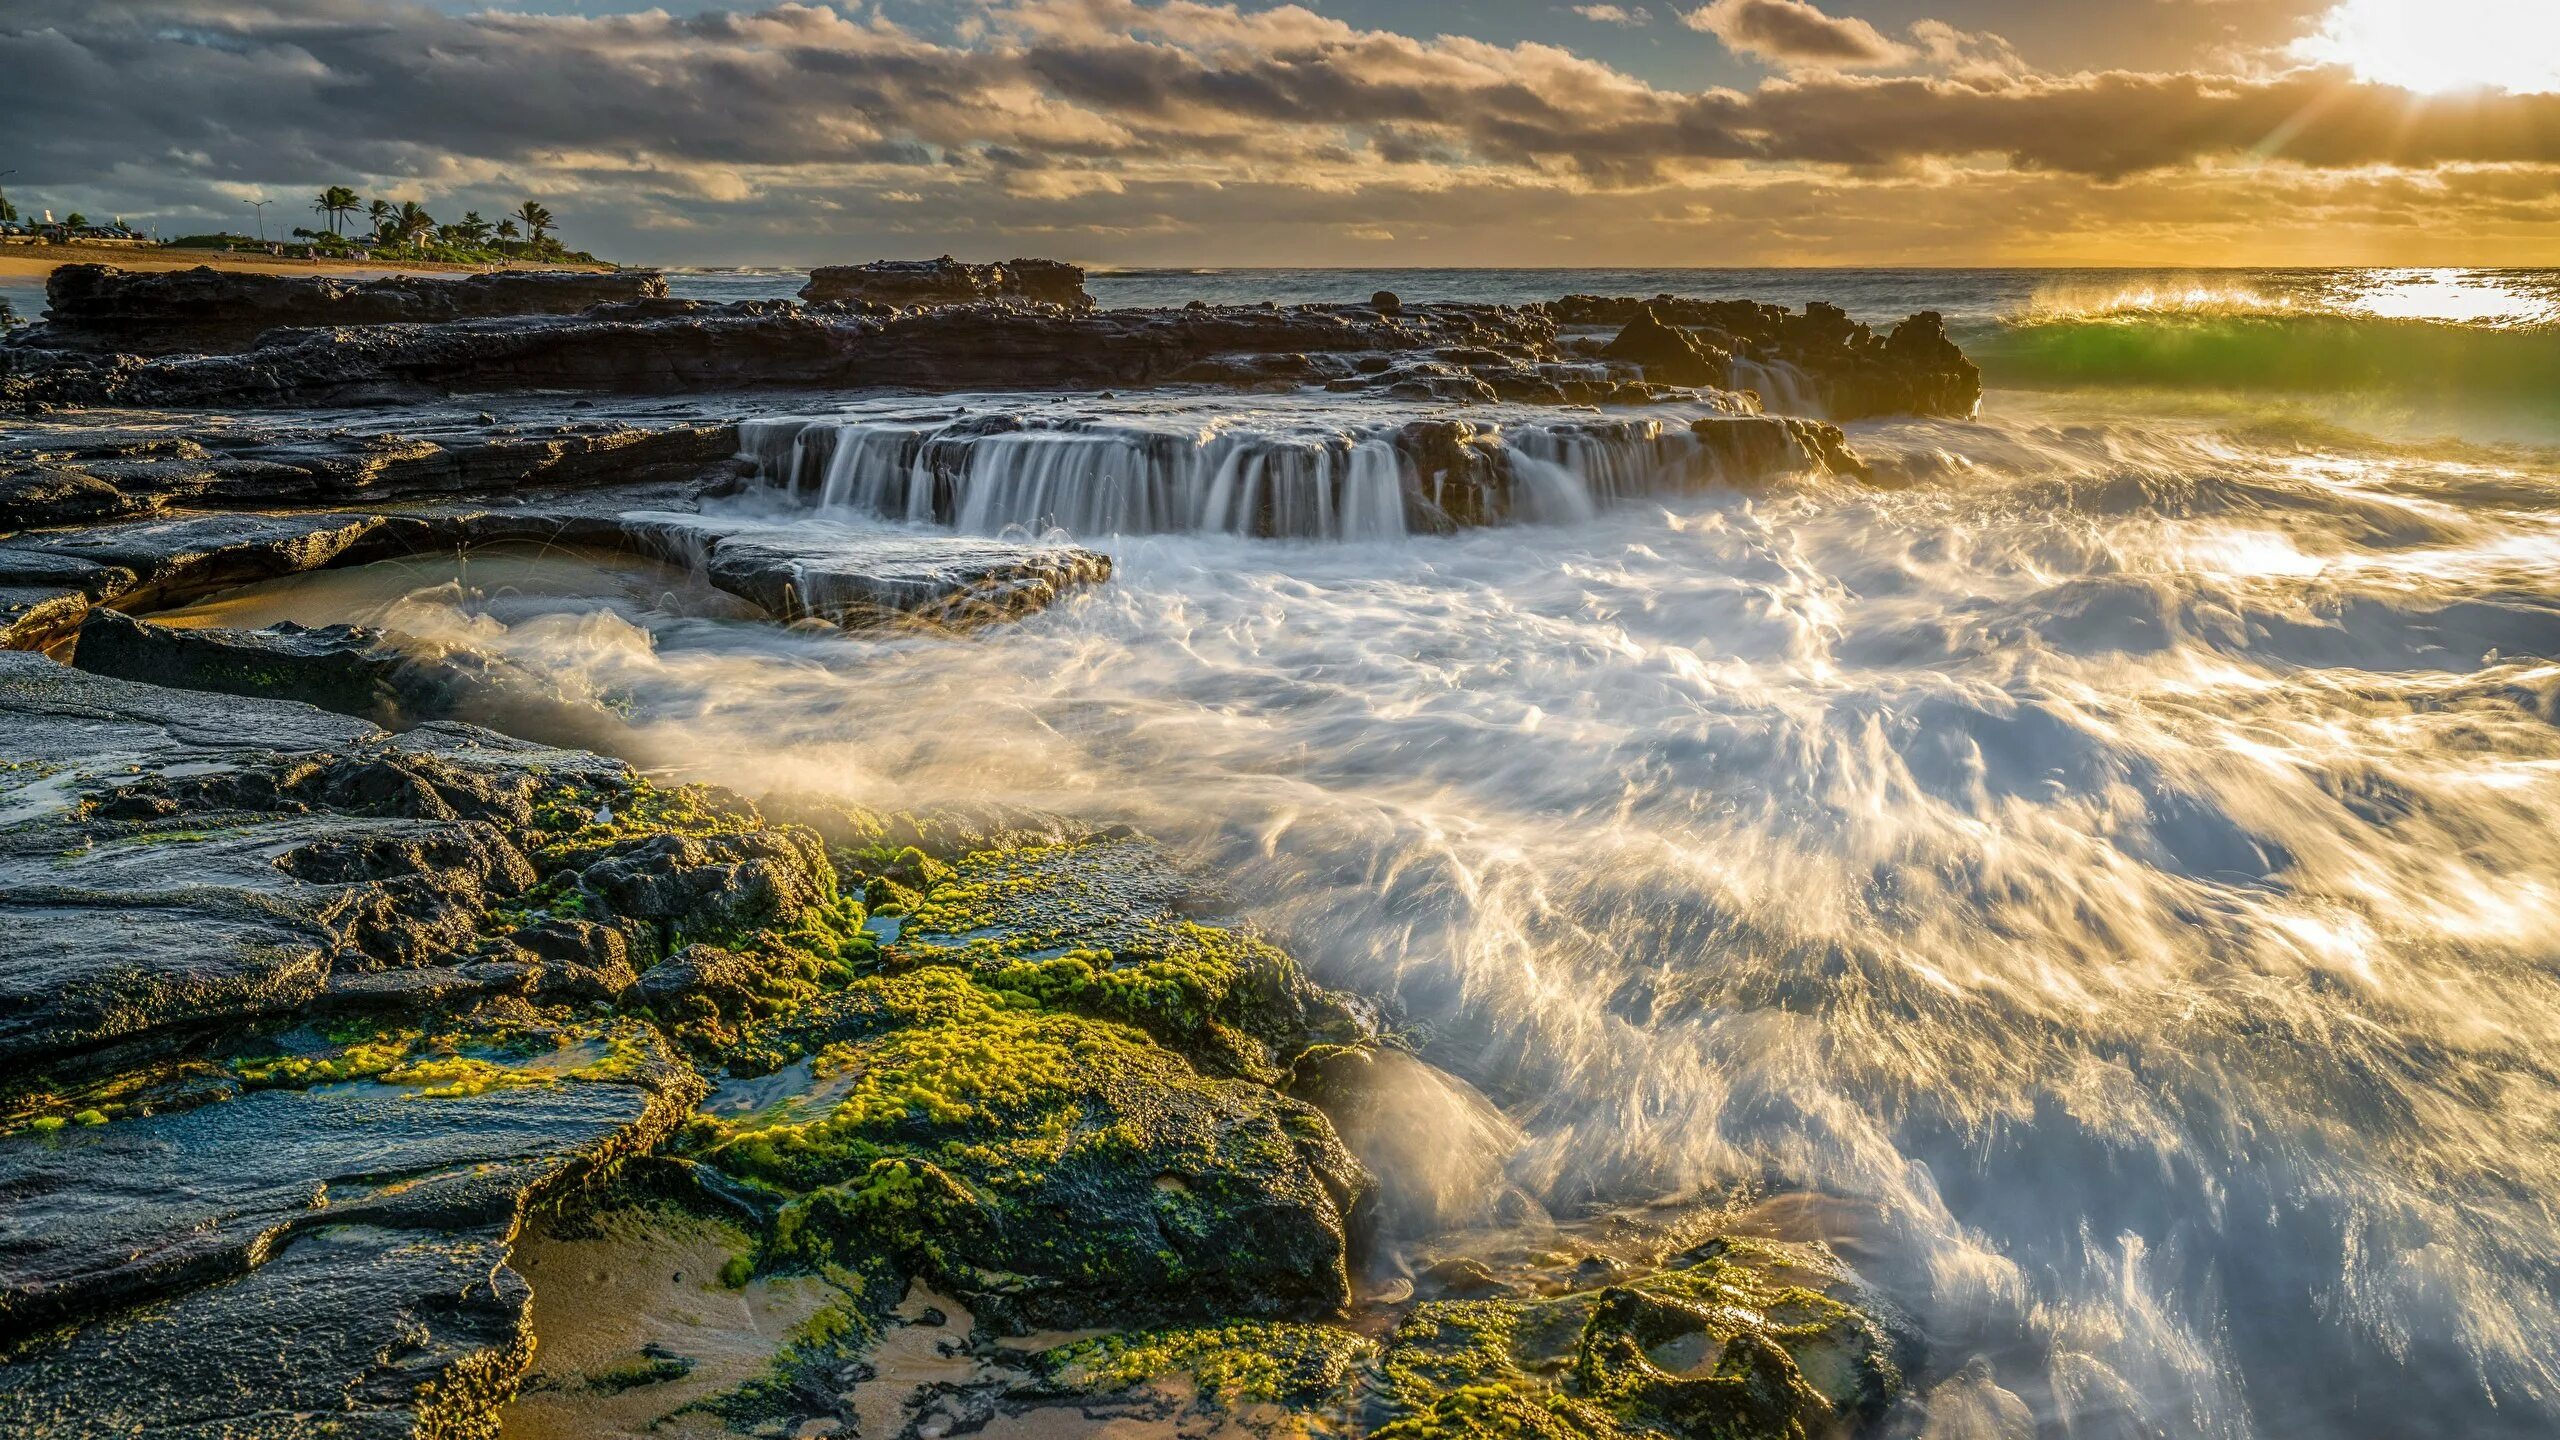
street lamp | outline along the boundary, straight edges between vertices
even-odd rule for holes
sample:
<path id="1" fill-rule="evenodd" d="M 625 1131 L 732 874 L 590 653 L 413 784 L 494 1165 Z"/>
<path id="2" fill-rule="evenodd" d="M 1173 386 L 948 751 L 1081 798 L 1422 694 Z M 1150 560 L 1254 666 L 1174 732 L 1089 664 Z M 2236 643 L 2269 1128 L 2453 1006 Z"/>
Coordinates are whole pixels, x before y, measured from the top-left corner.
<path id="1" fill-rule="evenodd" d="M 270 200 L 244 201 L 257 212 L 260 244 L 266 243 L 263 228 L 263 208 L 274 201 Z"/>

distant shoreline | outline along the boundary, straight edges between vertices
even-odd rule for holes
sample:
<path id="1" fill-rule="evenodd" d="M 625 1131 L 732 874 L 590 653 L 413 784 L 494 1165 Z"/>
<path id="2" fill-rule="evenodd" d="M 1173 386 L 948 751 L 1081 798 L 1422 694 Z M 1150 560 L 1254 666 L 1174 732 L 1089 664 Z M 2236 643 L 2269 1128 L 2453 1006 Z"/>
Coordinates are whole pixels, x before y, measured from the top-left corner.
<path id="1" fill-rule="evenodd" d="M 447 275 L 489 273 L 504 270 L 557 270 L 610 273 L 615 266 L 566 263 L 465 264 L 424 260 L 384 261 L 372 259 L 302 259 L 210 249 L 67 244 L 0 247 L 0 280 L 44 280 L 57 267 L 70 264 L 106 264 L 136 271 L 169 271 L 209 266 L 218 270 L 278 274 L 334 274 L 369 279 L 399 275 Z"/>

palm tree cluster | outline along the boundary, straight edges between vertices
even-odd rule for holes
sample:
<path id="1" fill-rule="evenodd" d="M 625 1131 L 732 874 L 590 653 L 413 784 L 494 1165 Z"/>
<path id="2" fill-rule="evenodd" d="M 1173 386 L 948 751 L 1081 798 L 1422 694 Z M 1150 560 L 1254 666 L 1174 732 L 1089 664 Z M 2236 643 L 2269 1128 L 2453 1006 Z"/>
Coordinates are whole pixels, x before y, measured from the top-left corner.
<path id="1" fill-rule="evenodd" d="M 367 200 L 350 187 L 334 184 L 318 193 L 311 208 L 326 219 L 330 238 L 343 238 L 355 218 L 362 215 L 376 244 L 423 248 L 433 241 L 476 251 L 494 244 L 539 255 L 561 249 L 552 235 L 557 223 L 550 208 L 528 199 L 493 225 L 477 211 L 468 212 L 458 221 L 440 224 L 418 201 Z"/>

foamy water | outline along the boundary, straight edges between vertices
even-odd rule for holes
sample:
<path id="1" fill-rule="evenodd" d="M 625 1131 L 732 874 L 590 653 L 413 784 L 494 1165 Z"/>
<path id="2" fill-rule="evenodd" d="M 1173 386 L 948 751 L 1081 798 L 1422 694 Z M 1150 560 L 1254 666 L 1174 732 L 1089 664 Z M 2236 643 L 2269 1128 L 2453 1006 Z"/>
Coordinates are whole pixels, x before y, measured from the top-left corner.
<path id="1" fill-rule="evenodd" d="M 649 612 L 497 613 L 444 591 L 393 604 L 392 624 L 489 643 L 628 713 L 642 758 L 751 790 L 817 790 L 896 806 L 990 796 L 1143 824 L 1191 854 L 1331 982 L 1394 998 L 1433 1060 L 1483 1090 L 1504 1114 L 1466 1128 L 1502 1154 L 1486 1169 L 1402 1147 L 1383 1157 L 1436 1224 L 1474 1224 L 1509 1190 L 1560 1217 L 1662 1197 L 1801 1191 L 1860 1265 L 1920 1319 L 1939 1376 L 1978 1354 L 2054 1436 L 2545 1436 L 2560 1420 L 2560 449 L 2439 437 L 2449 422 L 2397 395 L 2296 402 L 1997 391 L 1980 420 L 1852 426 L 1883 484 L 1791 477 L 1688 494 L 1624 492 L 1573 520 L 1428 537 L 1291 543 L 1207 533 L 1077 537 L 1114 554 L 1115 579 L 1025 623 L 971 636 L 864 638 Z"/>

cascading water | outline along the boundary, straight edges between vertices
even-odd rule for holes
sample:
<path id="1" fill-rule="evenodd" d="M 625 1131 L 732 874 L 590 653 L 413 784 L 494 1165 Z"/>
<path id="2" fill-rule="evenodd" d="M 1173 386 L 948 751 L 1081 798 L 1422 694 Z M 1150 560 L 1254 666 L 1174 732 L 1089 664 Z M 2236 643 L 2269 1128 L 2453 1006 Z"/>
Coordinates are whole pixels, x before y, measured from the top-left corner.
<path id="1" fill-rule="evenodd" d="M 768 483 L 827 513 L 949 526 L 972 533 L 1061 530 L 1080 537 L 1182 533 L 1360 541 L 1506 521 L 1558 523 L 1587 518 L 1603 504 L 1822 467 L 1783 422 L 1705 404 L 1658 415 L 1556 419 L 1552 413 L 1453 420 L 1426 410 L 1272 405 L 1256 410 L 1179 398 L 1102 414 L 1046 408 L 774 418 L 746 422 L 741 444 Z"/>

